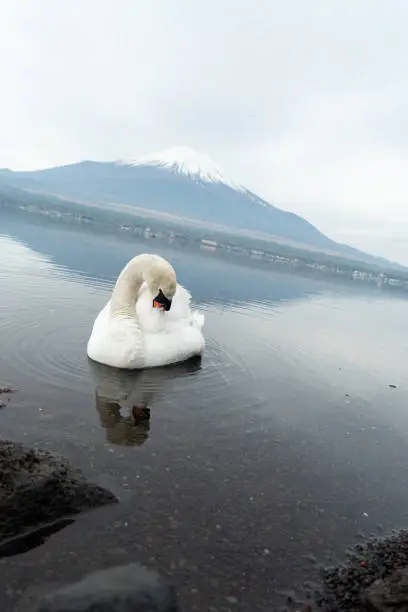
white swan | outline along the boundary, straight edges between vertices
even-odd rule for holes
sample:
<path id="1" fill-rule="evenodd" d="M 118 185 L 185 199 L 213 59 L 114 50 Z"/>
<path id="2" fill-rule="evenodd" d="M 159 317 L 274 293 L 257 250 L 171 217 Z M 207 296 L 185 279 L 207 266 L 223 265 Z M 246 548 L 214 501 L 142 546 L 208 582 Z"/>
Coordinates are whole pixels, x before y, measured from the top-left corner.
<path id="1" fill-rule="evenodd" d="M 186 289 L 177 283 L 176 274 L 172 266 L 162 257 L 152 254 L 141 254 L 129 261 L 118 277 L 111 298 L 95 319 L 87 347 L 88 357 L 94 361 L 113 367 L 124 369 L 134 369 L 163 366 L 184 361 L 203 352 L 205 343 L 201 330 L 204 322 L 204 315 L 190 310 L 191 295 Z"/>

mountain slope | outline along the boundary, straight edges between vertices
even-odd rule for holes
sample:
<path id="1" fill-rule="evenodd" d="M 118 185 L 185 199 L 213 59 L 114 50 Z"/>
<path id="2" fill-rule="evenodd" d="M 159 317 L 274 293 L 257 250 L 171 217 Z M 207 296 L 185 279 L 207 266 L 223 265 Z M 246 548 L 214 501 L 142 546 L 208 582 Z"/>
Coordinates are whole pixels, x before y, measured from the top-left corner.
<path id="1" fill-rule="evenodd" d="M 108 206 L 114 204 L 124 204 L 132 207 L 163 214 L 170 214 L 180 219 L 242 231 L 269 235 L 273 238 L 328 252 L 336 253 L 367 261 L 379 260 L 349 247 L 335 243 L 302 217 L 275 207 L 225 176 L 208 156 L 185 147 L 177 147 L 128 161 L 102 162 L 86 161 L 70 165 L 29 172 L 15 172 L 8 170 L 0 170 L 0 178 L 13 186 L 30 191 L 56 195 L 80 202 Z"/>

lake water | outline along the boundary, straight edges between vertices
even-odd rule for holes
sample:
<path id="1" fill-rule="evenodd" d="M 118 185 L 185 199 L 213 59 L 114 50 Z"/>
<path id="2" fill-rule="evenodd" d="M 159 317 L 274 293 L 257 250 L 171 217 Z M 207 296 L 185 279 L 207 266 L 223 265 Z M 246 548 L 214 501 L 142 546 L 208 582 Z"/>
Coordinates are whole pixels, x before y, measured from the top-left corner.
<path id="1" fill-rule="evenodd" d="M 380 291 L 280 273 L 239 262 L 222 261 L 209 254 L 174 249 L 154 240 L 144 243 L 0 215 L 0 382 L 18 389 L 0 413 L 1 436 L 62 452 L 91 478 L 115 491 L 123 503 L 82 517 L 37 548 L 0 561 L 2 599 L 11 605 L 27 592 L 79 576 L 92 568 L 137 559 L 172 577 L 186 611 L 267 610 L 285 601 L 285 593 L 315 576 L 315 561 L 328 562 L 343 557 L 347 547 L 361 537 L 407 525 L 408 489 L 408 417 L 407 352 L 408 301 Z M 94 318 L 108 298 L 118 272 L 133 255 L 147 251 L 160 253 L 174 265 L 180 282 L 192 291 L 195 304 L 204 312 L 207 347 L 201 363 L 120 376 L 106 368 L 92 366 L 86 356 L 86 344 Z M 142 401 L 151 407 L 150 427 L 131 425 L 129 407 Z"/>

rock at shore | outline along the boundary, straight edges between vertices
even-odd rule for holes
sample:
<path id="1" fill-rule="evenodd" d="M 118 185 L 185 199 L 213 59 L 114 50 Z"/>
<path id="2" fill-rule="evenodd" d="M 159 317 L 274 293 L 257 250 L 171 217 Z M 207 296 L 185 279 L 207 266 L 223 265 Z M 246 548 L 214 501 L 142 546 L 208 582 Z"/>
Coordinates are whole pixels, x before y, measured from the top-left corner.
<path id="1" fill-rule="evenodd" d="M 357 544 L 352 550 L 348 551 L 347 562 L 331 568 L 324 568 L 323 573 L 323 583 L 316 593 L 318 608 L 324 612 L 337 612 L 341 610 L 352 612 L 368 611 L 373 612 L 408 612 L 408 529 L 394 532 L 387 537 L 370 539 L 364 544 Z"/>
<path id="2" fill-rule="evenodd" d="M 28 448 L 21 444 L 5 440 L 0 440 L 0 541 L 23 534 L 45 524 L 67 516 L 119 501 L 112 493 L 87 481 L 81 471 L 72 467 L 64 457 L 45 450 Z"/>
<path id="3" fill-rule="evenodd" d="M 367 590 L 364 599 L 365 608 L 373 612 L 408 612 L 408 568 L 397 570 L 386 578 L 375 581 Z"/>
<path id="4" fill-rule="evenodd" d="M 155 572 L 148 570 L 137 564 L 129 564 L 99 571 L 88 575 L 81 581 L 61 589 L 45 597 L 38 606 L 37 612 L 178 612 L 179 609 L 174 589 L 170 586 Z"/>

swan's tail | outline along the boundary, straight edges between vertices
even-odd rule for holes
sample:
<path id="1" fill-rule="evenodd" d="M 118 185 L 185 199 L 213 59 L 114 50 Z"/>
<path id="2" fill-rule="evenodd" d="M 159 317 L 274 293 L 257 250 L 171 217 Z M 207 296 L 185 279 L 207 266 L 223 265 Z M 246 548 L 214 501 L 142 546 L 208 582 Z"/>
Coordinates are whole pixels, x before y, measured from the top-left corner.
<path id="1" fill-rule="evenodd" d="M 198 329 L 200 329 L 203 327 L 205 318 L 203 313 L 196 311 L 192 311 L 191 313 L 190 324 L 194 327 Z"/>

